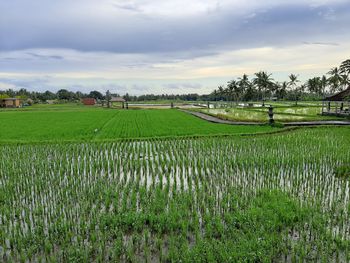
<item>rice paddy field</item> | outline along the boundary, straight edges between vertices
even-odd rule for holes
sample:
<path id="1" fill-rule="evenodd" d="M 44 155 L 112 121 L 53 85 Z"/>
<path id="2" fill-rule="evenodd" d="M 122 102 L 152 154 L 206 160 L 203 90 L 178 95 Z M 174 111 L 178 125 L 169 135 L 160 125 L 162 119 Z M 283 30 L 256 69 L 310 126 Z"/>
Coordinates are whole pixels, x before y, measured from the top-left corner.
<path id="1" fill-rule="evenodd" d="M 204 121 L 175 110 L 161 110 L 133 111 L 107 111 L 91 110 L 79 112 L 86 114 L 86 121 L 82 122 L 81 117 L 70 121 L 64 137 L 58 127 L 58 137 L 48 136 L 49 140 L 30 142 L 42 137 L 16 137 L 9 143 L 9 136 L 1 125 L 0 134 L 7 137 L 0 145 L 0 262 L 350 262 L 350 127 L 333 127 L 305 128 L 273 134 L 242 136 L 238 132 L 223 136 L 215 131 L 225 129 L 223 125 L 211 124 L 219 128 L 202 128 L 211 132 L 205 136 L 193 137 L 194 131 Z M 125 125 L 143 125 L 148 122 L 166 124 L 173 129 L 157 131 L 156 123 L 150 131 L 142 133 L 138 139 L 122 138 L 119 126 L 123 115 Z M 91 121 L 86 112 L 93 115 L 98 124 L 109 128 L 102 131 L 110 134 L 97 138 L 85 138 L 80 142 L 78 126 Z M 193 132 L 188 136 L 177 137 L 174 132 L 189 117 L 187 129 Z M 17 113 L 21 121 L 26 122 L 23 112 L 0 112 L 0 120 L 9 113 Z M 58 112 L 62 122 L 73 113 L 67 109 Z M 252 126 L 250 132 L 260 133 L 263 126 Z M 46 111 L 38 110 L 40 118 L 48 119 Z M 37 119 L 26 115 L 33 125 Z M 119 112 L 132 112 L 137 115 L 125 115 Z M 43 126 L 49 135 L 49 128 Z M 68 131 L 69 124 L 74 131 Z M 111 116 L 102 118 L 110 112 Z"/>
<path id="2" fill-rule="evenodd" d="M 190 115 L 174 109 L 158 110 L 153 109 L 145 110 L 125 110 L 109 109 L 98 107 L 86 107 L 79 105 L 40 105 L 35 107 L 25 108 L 19 110 L 13 109 L 0 111 L 0 142 L 42 142 L 57 141 L 61 142 L 66 141 L 89 141 L 110 140 L 130 138 L 161 137 L 215 135 L 245 134 L 261 132 L 269 132 L 278 130 L 267 126 L 261 126 L 253 128 L 249 126 L 218 125 L 204 121 Z"/>
<path id="3" fill-rule="evenodd" d="M 309 121 L 332 120 L 336 120 L 340 118 L 330 116 L 324 116 L 320 115 L 323 107 L 317 106 L 285 106 L 277 104 L 274 108 L 274 117 L 275 121 L 282 122 Z M 235 121 L 240 121 L 259 122 L 263 123 L 269 120 L 267 107 L 247 108 L 242 108 L 237 107 L 233 108 L 222 108 L 214 109 L 215 108 L 195 110 L 223 119 Z"/>

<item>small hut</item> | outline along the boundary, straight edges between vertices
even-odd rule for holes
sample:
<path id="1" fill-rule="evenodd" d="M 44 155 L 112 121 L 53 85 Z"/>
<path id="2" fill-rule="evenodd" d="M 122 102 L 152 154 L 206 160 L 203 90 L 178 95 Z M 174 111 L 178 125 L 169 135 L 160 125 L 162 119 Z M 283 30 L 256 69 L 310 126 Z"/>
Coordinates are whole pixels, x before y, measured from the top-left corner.
<path id="1" fill-rule="evenodd" d="M 3 98 L 5 99 L 0 99 L 0 107 L 9 108 L 17 108 L 21 107 L 21 100 L 17 98 Z"/>
<path id="2" fill-rule="evenodd" d="M 112 108 L 113 106 L 115 107 L 119 107 L 124 108 L 124 105 L 126 101 L 124 98 L 120 97 L 112 97 L 110 101 Z"/>
<path id="3" fill-rule="evenodd" d="M 325 98 L 323 102 L 322 111 L 322 115 L 343 116 L 350 116 L 350 85 L 348 88 L 331 96 Z"/>

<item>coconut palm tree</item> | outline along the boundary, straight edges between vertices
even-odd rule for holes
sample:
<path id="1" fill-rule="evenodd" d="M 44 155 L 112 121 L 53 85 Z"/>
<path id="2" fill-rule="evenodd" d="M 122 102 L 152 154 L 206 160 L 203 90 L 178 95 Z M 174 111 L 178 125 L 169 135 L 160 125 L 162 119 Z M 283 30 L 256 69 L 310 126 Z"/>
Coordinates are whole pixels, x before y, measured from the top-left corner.
<path id="1" fill-rule="evenodd" d="M 347 88 L 348 85 L 350 85 L 350 74 L 342 74 L 341 76 L 340 85 L 341 90 L 345 90 L 343 89 Z"/>
<path id="2" fill-rule="evenodd" d="M 288 83 L 285 81 L 281 83 L 278 83 L 276 86 L 276 95 L 279 99 L 283 99 L 286 95 L 286 92 L 288 87 Z"/>
<path id="3" fill-rule="evenodd" d="M 224 89 L 224 88 L 221 84 L 218 88 L 218 93 L 220 100 L 224 97 L 224 92 L 225 94 Z"/>
<path id="4" fill-rule="evenodd" d="M 253 80 L 253 84 L 257 86 L 259 93 L 261 93 L 262 101 L 262 106 L 265 106 L 265 101 L 264 96 L 265 96 L 267 91 L 270 91 L 274 84 L 274 80 L 271 77 L 272 74 L 268 74 L 268 73 L 264 71 L 259 71 L 261 72 L 255 73 L 255 77 L 256 76 Z"/>
<path id="5" fill-rule="evenodd" d="M 340 73 L 348 76 L 350 75 L 350 59 L 346 59 L 348 60 L 343 61 L 340 66 L 339 69 Z"/>
<path id="6" fill-rule="evenodd" d="M 330 75 L 329 80 L 328 78 L 328 82 L 330 85 L 330 89 L 331 93 L 333 93 L 337 91 L 341 91 L 343 83 L 344 83 L 343 77 L 342 77 L 338 67 L 333 67 L 335 68 L 331 68 L 331 70 L 326 74 Z"/>
<path id="7" fill-rule="evenodd" d="M 320 77 L 313 77 L 315 78 L 308 79 L 306 83 L 305 82 L 305 86 L 309 91 L 309 92 L 317 94 L 321 94 L 322 92 L 322 87 L 321 89 L 322 83 L 322 81 Z"/>
<path id="8" fill-rule="evenodd" d="M 237 87 L 237 82 L 234 80 L 232 80 L 227 83 L 227 85 L 226 92 L 230 101 L 233 101 L 235 97 L 235 93 L 237 88 L 236 85 Z"/>
<path id="9" fill-rule="evenodd" d="M 320 79 L 320 89 L 318 90 L 318 94 L 323 97 L 325 96 L 325 92 L 328 85 L 328 80 L 326 76 L 324 74 Z"/>
<path id="10" fill-rule="evenodd" d="M 301 81 L 298 80 L 298 75 L 292 74 L 289 75 L 289 80 L 288 84 L 292 92 L 294 92 L 295 96 L 295 105 L 297 105 L 298 95 L 298 88 L 297 83 Z"/>
<path id="11" fill-rule="evenodd" d="M 252 86 L 250 80 L 249 82 L 249 78 L 247 74 L 243 74 L 243 76 L 239 78 L 238 79 L 238 83 L 237 83 L 239 87 L 240 91 L 241 99 L 251 87 Z"/>
<path id="12" fill-rule="evenodd" d="M 212 93 L 213 98 L 214 96 L 214 101 L 218 100 L 217 99 L 218 92 L 215 88 L 213 92 Z"/>

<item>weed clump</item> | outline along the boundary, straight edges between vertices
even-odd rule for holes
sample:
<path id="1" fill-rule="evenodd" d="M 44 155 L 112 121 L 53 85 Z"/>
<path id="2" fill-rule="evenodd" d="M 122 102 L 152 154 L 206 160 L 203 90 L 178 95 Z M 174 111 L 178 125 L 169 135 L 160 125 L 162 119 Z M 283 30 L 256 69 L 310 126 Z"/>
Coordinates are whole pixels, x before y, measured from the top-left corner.
<path id="1" fill-rule="evenodd" d="M 346 165 L 342 165 L 336 168 L 334 174 L 335 172 L 335 176 L 339 178 L 350 178 L 350 164 L 344 164 Z"/>

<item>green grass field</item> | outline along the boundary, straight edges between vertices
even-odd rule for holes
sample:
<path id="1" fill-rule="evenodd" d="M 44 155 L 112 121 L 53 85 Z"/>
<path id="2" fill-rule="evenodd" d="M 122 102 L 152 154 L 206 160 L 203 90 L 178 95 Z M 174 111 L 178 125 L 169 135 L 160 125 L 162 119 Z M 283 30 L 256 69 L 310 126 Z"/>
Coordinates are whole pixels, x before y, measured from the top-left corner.
<path id="1" fill-rule="evenodd" d="M 236 126 L 210 123 L 177 110 L 127 110 L 105 109 L 97 107 L 87 107 L 76 105 L 41 105 L 34 107 L 30 107 L 18 110 L 14 109 L 0 111 L 0 142 L 38 142 L 42 141 L 107 140 L 126 138 L 163 137 L 182 136 L 243 134 L 261 132 L 270 132 L 278 129 L 267 126 L 249 127 L 251 126 Z"/>

